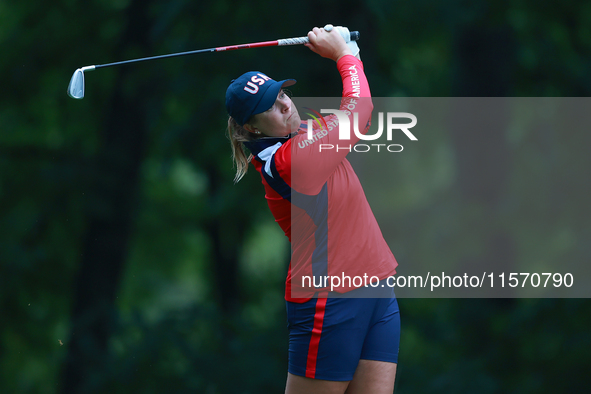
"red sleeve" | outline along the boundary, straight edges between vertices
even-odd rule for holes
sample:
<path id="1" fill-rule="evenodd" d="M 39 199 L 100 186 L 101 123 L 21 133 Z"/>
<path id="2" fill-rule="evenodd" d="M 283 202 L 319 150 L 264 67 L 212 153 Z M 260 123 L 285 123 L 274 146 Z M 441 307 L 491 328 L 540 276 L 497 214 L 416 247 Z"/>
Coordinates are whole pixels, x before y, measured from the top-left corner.
<path id="1" fill-rule="evenodd" d="M 312 195 L 317 194 L 328 179 L 359 139 L 353 131 L 354 113 L 358 113 L 358 131 L 365 135 L 369 129 L 373 106 L 368 82 L 363 70 L 363 66 L 360 60 L 351 55 L 346 55 L 336 63 L 343 82 L 343 94 L 340 107 L 349 120 L 350 128 L 349 133 L 350 139 L 342 141 L 339 137 L 339 128 L 337 116 L 329 116 L 328 130 L 316 129 L 314 139 L 308 140 L 307 133 L 299 134 L 291 139 L 291 157 L 293 161 L 291 169 L 291 187 L 302 193 Z M 327 149 L 330 145 L 333 149 Z"/>

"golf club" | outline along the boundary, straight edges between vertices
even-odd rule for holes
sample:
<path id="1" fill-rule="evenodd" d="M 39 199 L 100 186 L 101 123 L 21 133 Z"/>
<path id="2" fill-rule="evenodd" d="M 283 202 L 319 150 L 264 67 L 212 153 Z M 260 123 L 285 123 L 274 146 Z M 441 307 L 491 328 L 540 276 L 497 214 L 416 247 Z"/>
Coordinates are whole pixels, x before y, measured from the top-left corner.
<path id="1" fill-rule="evenodd" d="M 84 72 L 102 68 L 121 65 L 138 62 L 160 59 L 189 55 L 207 52 L 217 52 L 248 48 L 275 46 L 295 45 L 309 43 L 308 37 L 299 37 L 297 38 L 280 39 L 278 40 L 253 43 L 220 47 L 190 51 L 150 57 L 134 59 L 130 60 L 98 65 L 87 66 L 77 69 L 74 73 L 70 81 L 67 92 L 70 97 L 76 99 L 82 99 L 85 93 Z M 355 41 L 359 39 L 359 31 L 348 32 L 348 30 L 345 32 L 349 33 L 350 39 L 344 36 L 346 41 Z M 328 25 L 324 28 L 328 31 L 332 30 L 332 26 Z"/>

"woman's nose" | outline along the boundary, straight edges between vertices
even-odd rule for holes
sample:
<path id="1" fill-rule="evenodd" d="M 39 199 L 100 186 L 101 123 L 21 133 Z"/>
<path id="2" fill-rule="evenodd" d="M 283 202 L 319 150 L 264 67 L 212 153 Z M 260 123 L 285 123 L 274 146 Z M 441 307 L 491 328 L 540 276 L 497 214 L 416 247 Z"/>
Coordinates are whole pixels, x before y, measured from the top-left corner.
<path id="1" fill-rule="evenodd" d="M 285 111 L 289 109 L 290 108 L 290 104 L 289 99 L 284 99 L 286 100 L 279 100 L 280 107 L 282 111 Z"/>

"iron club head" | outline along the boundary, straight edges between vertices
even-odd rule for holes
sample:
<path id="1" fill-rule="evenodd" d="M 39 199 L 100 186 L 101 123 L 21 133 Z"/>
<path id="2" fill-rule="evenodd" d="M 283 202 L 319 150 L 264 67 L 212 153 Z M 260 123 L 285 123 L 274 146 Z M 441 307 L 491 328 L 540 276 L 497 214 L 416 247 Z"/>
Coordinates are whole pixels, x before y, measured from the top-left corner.
<path id="1" fill-rule="evenodd" d="M 74 73 L 70 81 L 67 92 L 70 97 L 76 99 L 82 99 L 84 96 L 84 74 L 83 70 L 79 68 Z"/>
<path id="2" fill-rule="evenodd" d="M 95 70 L 98 66 L 92 65 L 94 66 L 87 66 L 77 69 L 74 73 L 70 81 L 67 91 L 68 95 L 72 98 L 76 99 L 80 99 L 84 98 L 85 91 L 84 74 L 85 71 L 90 71 Z"/>

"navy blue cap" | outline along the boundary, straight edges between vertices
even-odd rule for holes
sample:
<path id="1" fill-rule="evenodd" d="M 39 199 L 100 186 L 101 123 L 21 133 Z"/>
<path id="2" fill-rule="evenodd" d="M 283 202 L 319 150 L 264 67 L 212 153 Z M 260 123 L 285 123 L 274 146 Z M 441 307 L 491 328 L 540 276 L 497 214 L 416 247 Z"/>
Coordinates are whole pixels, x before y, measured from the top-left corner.
<path id="1" fill-rule="evenodd" d="M 291 86 L 297 82 L 292 79 L 283 80 L 278 82 L 258 71 L 252 71 L 244 74 L 232 81 L 226 92 L 226 107 L 229 114 L 233 118 L 242 126 L 254 115 L 264 112 L 271 108 L 275 102 L 281 88 L 285 86 Z"/>

